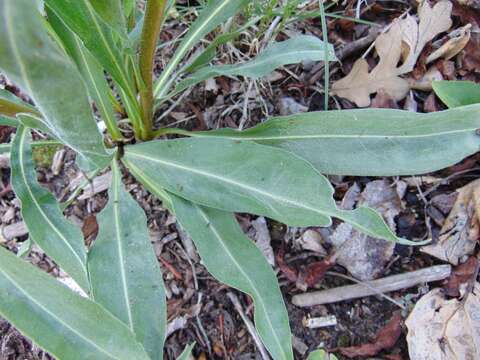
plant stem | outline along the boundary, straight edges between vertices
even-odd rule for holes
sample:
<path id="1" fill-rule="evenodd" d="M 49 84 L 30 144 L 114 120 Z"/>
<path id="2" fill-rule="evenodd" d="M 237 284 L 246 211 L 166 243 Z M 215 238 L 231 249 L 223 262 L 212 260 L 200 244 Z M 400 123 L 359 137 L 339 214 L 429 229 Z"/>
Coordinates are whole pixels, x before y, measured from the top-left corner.
<path id="1" fill-rule="evenodd" d="M 321 20 L 321 24 L 322 34 L 324 46 L 324 64 L 324 110 L 327 111 L 329 106 L 329 75 L 330 71 L 329 64 L 328 39 L 328 32 L 326 20 L 325 11 L 323 3 L 323 0 L 319 0 L 319 7 Z"/>
<path id="2" fill-rule="evenodd" d="M 144 86 L 140 90 L 140 96 L 142 108 L 142 116 L 144 124 L 144 130 L 142 136 L 143 140 L 147 140 L 152 137 L 153 121 L 153 68 L 155 52 L 158 38 L 165 11 L 167 0 L 148 0 L 146 8 L 140 46 L 140 72 Z"/>
<path id="3" fill-rule="evenodd" d="M 162 128 L 155 131 L 153 133 L 153 138 L 155 138 L 166 135 L 171 134 L 181 135 L 188 136 L 194 136 L 194 133 L 189 131 L 177 128 Z"/>

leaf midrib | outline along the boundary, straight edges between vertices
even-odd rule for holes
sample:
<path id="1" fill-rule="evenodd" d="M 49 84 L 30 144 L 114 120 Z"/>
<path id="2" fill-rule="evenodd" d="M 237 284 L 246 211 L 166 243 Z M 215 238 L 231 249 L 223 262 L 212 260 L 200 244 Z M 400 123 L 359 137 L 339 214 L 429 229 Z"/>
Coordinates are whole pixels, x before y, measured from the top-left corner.
<path id="1" fill-rule="evenodd" d="M 223 134 L 214 135 L 197 133 L 191 135 L 195 137 L 212 137 L 230 139 L 240 139 L 247 141 L 256 141 L 263 140 L 261 141 L 276 140 L 296 140 L 319 139 L 385 139 L 393 139 L 397 138 L 401 139 L 420 138 L 425 138 L 472 132 L 476 130 L 476 128 L 467 128 L 469 129 L 464 129 L 440 132 L 436 133 L 416 135 L 390 135 L 392 134 L 384 135 L 366 135 L 354 134 L 350 135 L 346 134 L 323 134 L 301 135 L 289 135 L 267 136 L 242 136 L 241 132 L 238 132 L 238 136 L 234 135 L 221 135 Z"/>
<path id="2" fill-rule="evenodd" d="M 125 257 L 123 252 L 120 220 L 119 209 L 120 205 L 119 200 L 119 180 L 117 177 L 117 171 L 115 163 L 112 166 L 114 175 L 113 184 L 114 200 L 113 204 L 117 245 L 118 254 L 119 258 L 119 263 L 121 276 L 124 295 L 125 304 L 127 313 L 128 320 L 128 324 L 129 328 L 133 331 L 134 330 L 132 313 L 129 300 L 129 293 L 127 283 L 125 267 L 124 265 Z"/>
<path id="3" fill-rule="evenodd" d="M 219 241 L 222 247 L 231 259 L 234 265 L 238 268 L 240 272 L 244 277 L 250 285 L 253 294 L 251 294 L 257 301 L 262 308 L 264 313 L 267 314 L 267 308 L 257 288 L 250 278 L 245 272 L 242 267 L 228 247 L 225 244 L 217 230 L 203 210 L 196 204 L 192 203 L 199 213 L 202 218 L 210 225 L 209 227 L 212 231 Z M 288 357 L 285 353 L 281 342 L 276 333 L 275 328 L 272 323 L 269 316 L 265 316 L 265 317 L 277 344 L 278 348 L 281 349 L 285 359 L 288 359 Z"/>
<path id="4" fill-rule="evenodd" d="M 207 177 L 208 178 L 212 178 L 228 184 L 237 186 L 242 188 L 259 194 L 270 198 L 274 200 L 279 202 L 283 202 L 297 207 L 302 208 L 313 211 L 322 215 L 327 215 L 331 214 L 327 211 L 322 211 L 318 209 L 310 207 L 304 204 L 298 203 L 294 201 L 287 198 L 279 197 L 244 183 L 235 181 L 231 179 L 220 176 L 191 167 L 187 167 L 177 163 L 173 162 L 166 161 L 129 151 L 129 155 L 136 157 L 142 158 L 149 161 L 160 163 L 164 165 L 168 166 Z M 278 213 L 274 208 L 270 209 Z"/>
<path id="5" fill-rule="evenodd" d="M 271 59 L 271 58 L 272 54 L 260 54 L 261 58 L 257 58 L 243 63 L 237 64 L 221 65 L 213 66 L 210 68 L 205 68 L 214 71 L 222 71 L 229 72 L 243 70 L 259 66 L 270 63 L 270 62 L 275 61 L 275 58 Z M 292 51 L 287 51 L 280 56 L 288 56 L 294 54 L 310 54 L 315 55 L 321 52 L 322 57 L 324 50 L 317 49 L 319 50 L 310 49 L 312 50 Z M 228 75 L 237 75 L 235 73 Z"/>
<path id="6" fill-rule="evenodd" d="M 80 264 L 80 267 L 83 271 L 85 268 L 84 263 L 77 253 L 58 228 L 53 224 L 49 218 L 44 212 L 30 186 L 25 172 L 24 161 L 24 154 L 23 149 L 27 131 L 24 127 L 17 136 L 20 136 L 19 149 L 19 154 L 18 152 L 19 159 L 21 176 L 29 195 L 33 202 L 35 206 L 38 210 L 47 223 L 54 231 L 69 249 Z M 84 274 L 87 279 L 86 269 Z"/>
<path id="7" fill-rule="evenodd" d="M 12 278 L 0 267 L 0 271 L 8 281 L 31 301 L 55 320 L 59 323 L 64 326 L 85 341 L 90 344 L 95 348 L 109 357 L 113 359 L 117 359 L 117 358 L 105 350 L 100 347 L 86 336 L 79 332 L 53 313 L 40 303 L 36 301 L 34 297 L 32 296 L 25 290 Z M 60 287 L 64 285 L 59 284 Z M 33 335 L 32 338 L 36 338 Z"/>

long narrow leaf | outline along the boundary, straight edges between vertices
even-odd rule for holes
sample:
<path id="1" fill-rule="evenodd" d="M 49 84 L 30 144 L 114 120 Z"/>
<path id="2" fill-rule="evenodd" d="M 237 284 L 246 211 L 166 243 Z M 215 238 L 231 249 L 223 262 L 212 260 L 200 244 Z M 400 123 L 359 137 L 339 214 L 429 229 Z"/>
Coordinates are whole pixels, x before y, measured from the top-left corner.
<path id="1" fill-rule="evenodd" d="M 123 161 L 139 180 L 147 184 L 155 184 L 179 196 L 203 205 L 231 212 L 246 212 L 270 217 L 292 226 L 330 226 L 332 216 L 348 221 L 360 230 L 374 237 L 406 243 L 410 242 L 396 237 L 378 214 L 370 208 L 359 208 L 353 211 L 338 210 L 332 197 L 333 189 L 327 179 L 316 171 L 308 162 L 283 150 L 245 141 L 210 138 L 188 138 L 174 140 L 149 142 L 126 147 Z"/>
<path id="2" fill-rule="evenodd" d="M 450 108 L 454 108 L 474 104 L 480 104 L 480 85 L 472 81 L 451 81 L 446 80 L 442 81 L 435 81 L 431 84 L 435 93 L 442 101 L 445 104 Z"/>
<path id="3" fill-rule="evenodd" d="M 121 180 L 121 174 L 115 161 L 111 164 L 113 175 L 108 204 L 98 217 L 99 225 L 99 234 L 88 256 L 88 266 L 94 299 L 127 325 L 136 336 L 137 340 L 143 344 L 151 359 L 162 359 L 166 326 L 166 303 L 162 277 L 158 263 L 151 244 L 147 228 L 147 219 L 143 211 L 123 187 Z"/>
<path id="4" fill-rule="evenodd" d="M 113 105 L 110 99 L 111 90 L 104 75 L 103 69 L 97 61 L 84 46 L 76 35 L 68 29 L 53 11 L 47 6 L 46 10 L 50 24 L 57 34 L 69 55 L 75 62 L 87 86 L 91 98 L 95 103 L 101 114 L 112 136 L 116 140 L 122 137 L 120 132 L 116 124 L 116 119 Z"/>
<path id="5" fill-rule="evenodd" d="M 215 278 L 224 283 L 248 294 L 253 298 L 255 309 L 255 325 L 262 340 L 274 359 L 283 360 L 293 359 L 290 328 L 287 313 L 275 274 L 258 248 L 243 233 L 233 214 L 197 205 L 172 195 L 172 199 L 175 215 L 182 226 L 191 236 L 206 268 Z"/>
<path id="6" fill-rule="evenodd" d="M 191 343 L 193 344 L 188 345 L 180 355 L 177 359 L 178 360 L 189 360 L 191 356 L 191 353 L 195 345 L 195 343 Z"/>
<path id="7" fill-rule="evenodd" d="M 29 230 L 29 235 L 32 240 L 55 261 L 87 292 L 89 291 L 89 284 L 86 267 L 86 251 L 82 234 L 79 228 L 70 223 L 63 215 L 56 200 L 51 193 L 38 184 L 32 156 L 30 136 L 28 128 L 20 126 L 17 131 L 12 147 L 11 158 L 11 167 L 12 171 L 11 178 L 12 187 L 21 203 L 21 214 Z"/>
<path id="8" fill-rule="evenodd" d="M 131 86 L 131 80 L 128 76 L 123 61 L 124 55 L 122 46 L 117 46 L 110 27 L 98 16 L 89 0 L 44 0 L 46 4 L 83 42 L 86 48 L 94 55 L 96 59 L 110 74 L 113 78 L 128 94 L 130 98 L 135 98 Z"/>
<path id="9" fill-rule="evenodd" d="M 54 136 L 69 146 L 96 167 L 102 167 L 109 162 L 109 157 L 104 148 L 102 137 L 97 128 L 88 100 L 85 87 L 75 66 L 60 50 L 44 29 L 42 17 L 30 0 L 2 0 L 0 4 L 0 69 L 14 82 L 18 85 L 32 98 L 43 117 L 46 124 Z"/>
<path id="10" fill-rule="evenodd" d="M 248 4 L 250 0 L 213 0 L 203 10 L 195 22 L 191 25 L 189 30 L 177 49 L 174 55 L 164 70 L 155 86 L 155 97 L 161 98 L 169 91 L 168 84 L 173 73 L 178 65 L 184 57 L 193 47 L 199 40 L 212 31 L 219 25 L 233 16 Z"/>
<path id="11" fill-rule="evenodd" d="M 0 247 L 0 314 L 33 341 L 58 359 L 81 360 L 87 359 L 104 360 L 148 360 L 149 358 L 139 343 L 136 342 L 133 335 L 126 326 L 99 305 L 76 294 L 50 276 Z"/>
<path id="12" fill-rule="evenodd" d="M 98 15 L 102 18 L 103 21 L 116 31 L 116 33 L 122 37 L 127 38 L 127 30 L 125 18 L 122 4 L 122 0 L 89 0 Z"/>
<path id="13" fill-rule="evenodd" d="M 17 114 L 22 113 L 29 113 L 34 114 L 38 116 L 41 116 L 39 112 L 31 105 L 26 103 L 8 91 L 0 89 L 0 115 L 4 115 L 10 117 L 16 117 Z"/>
<path id="14" fill-rule="evenodd" d="M 425 114 L 389 109 L 369 109 L 313 112 L 271 119 L 255 127 L 240 132 L 232 129 L 222 129 L 209 132 L 191 133 L 192 136 L 212 136 L 233 139 L 254 141 L 262 144 L 285 149 L 307 160 L 321 173 L 332 174 L 368 176 L 388 176 L 422 174 L 447 167 L 478 151 L 480 143 L 480 137 L 475 133 L 480 127 L 480 104 L 445 111 Z"/>
<path id="15" fill-rule="evenodd" d="M 330 43 L 326 45 L 316 37 L 307 35 L 300 35 L 293 38 L 280 42 L 273 43 L 253 59 L 245 63 L 230 65 L 226 65 L 208 66 L 200 69 L 179 83 L 175 89 L 175 93 L 180 92 L 194 85 L 213 77 L 222 76 L 242 76 L 257 79 L 269 74 L 275 69 L 283 65 L 298 63 L 302 61 L 319 61 L 328 58 L 330 62 L 336 60 L 333 47 Z"/>

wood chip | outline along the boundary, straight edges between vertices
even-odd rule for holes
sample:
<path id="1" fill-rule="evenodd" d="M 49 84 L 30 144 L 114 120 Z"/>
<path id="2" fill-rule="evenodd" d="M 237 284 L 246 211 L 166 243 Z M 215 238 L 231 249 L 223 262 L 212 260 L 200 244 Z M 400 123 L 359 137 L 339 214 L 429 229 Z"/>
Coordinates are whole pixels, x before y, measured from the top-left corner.
<path id="1" fill-rule="evenodd" d="M 307 307 L 316 305 L 332 303 L 359 298 L 370 296 L 413 287 L 423 283 L 443 280 L 450 276 L 451 272 L 451 265 L 437 265 L 427 268 L 402 274 L 391 276 L 376 280 L 366 282 L 361 284 L 349 285 L 326 290 L 296 295 L 292 299 L 293 304 L 300 307 Z"/>

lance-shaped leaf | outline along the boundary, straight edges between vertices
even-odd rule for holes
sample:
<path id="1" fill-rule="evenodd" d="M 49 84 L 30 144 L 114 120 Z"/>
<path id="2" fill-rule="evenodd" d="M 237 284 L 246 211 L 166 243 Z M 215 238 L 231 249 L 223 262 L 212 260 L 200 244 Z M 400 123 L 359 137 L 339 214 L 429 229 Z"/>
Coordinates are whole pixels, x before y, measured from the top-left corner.
<path id="1" fill-rule="evenodd" d="M 131 88 L 131 82 L 126 71 L 123 61 L 124 55 L 121 45 L 117 46 L 111 29 L 98 15 L 89 0 L 44 0 L 46 5 L 50 7 L 63 22 L 69 28 L 82 40 L 85 46 L 102 66 L 127 93 L 130 98 L 134 99 L 135 97 Z"/>
<path id="2" fill-rule="evenodd" d="M 125 18 L 122 4 L 122 0 L 89 0 L 96 12 L 106 24 L 107 24 L 120 36 L 126 38 L 127 36 L 127 31 Z"/>
<path id="3" fill-rule="evenodd" d="M 97 304 L 76 294 L 47 274 L 18 258 L 7 250 L 0 248 L 0 315 L 12 323 L 15 327 L 41 347 L 58 359 L 80 360 L 84 359 L 113 360 L 148 360 L 149 358 L 140 344 L 135 340 L 134 336 L 125 325 Z"/>
<path id="4" fill-rule="evenodd" d="M 407 111 L 384 109 L 369 109 L 313 112 L 283 117 L 273 118 L 255 127 L 240 132 L 232 129 L 222 129 L 214 131 L 188 134 L 194 136 L 213 136 L 233 139 L 254 141 L 266 145 L 282 148 L 307 160 L 321 173 L 342 175 L 379 176 L 409 175 L 426 173 L 447 167 L 478 151 L 480 143 L 480 137 L 476 133 L 476 129 L 480 128 L 480 104 L 451 110 L 426 114 L 415 113 Z"/>
<path id="5" fill-rule="evenodd" d="M 29 0 L 5 0 L 0 3 L 0 69 L 14 82 L 18 85 L 32 98 L 43 117 L 44 121 L 54 136 L 72 148 L 82 157 L 90 162 L 93 166 L 102 167 L 109 162 L 109 156 L 106 152 L 92 113 L 84 85 L 77 70 L 72 62 L 63 54 L 44 29 L 43 20 L 36 8 Z"/>
<path id="6" fill-rule="evenodd" d="M 92 288 L 93 299 L 99 303 L 127 325 L 135 335 L 138 341 L 143 344 L 151 359 L 161 359 L 163 354 L 163 346 L 166 328 L 166 303 L 162 277 L 158 263 L 151 244 L 147 228 L 147 219 L 144 212 L 123 187 L 120 171 L 115 161 L 111 164 L 113 174 L 111 188 L 109 192 L 109 202 L 104 210 L 98 215 L 99 229 L 99 234 L 88 256 L 88 266 Z"/>
<path id="7" fill-rule="evenodd" d="M 190 27 L 188 32 L 180 44 L 172 58 L 162 73 L 155 85 L 155 96 L 161 99 L 169 90 L 168 85 L 171 80 L 170 78 L 178 65 L 187 53 L 193 48 L 196 43 L 213 30 L 238 12 L 251 2 L 248 0 L 212 0 L 202 11 L 197 19 Z"/>
<path id="8" fill-rule="evenodd" d="M 262 52 L 253 59 L 244 63 L 229 65 L 208 66 L 200 69 L 179 83 L 175 89 L 175 93 L 180 92 L 192 86 L 210 78 L 220 76 L 242 76 L 257 79 L 267 75 L 280 66 L 297 63 L 308 60 L 311 61 L 318 61 L 323 60 L 327 57 L 331 62 L 336 60 L 333 47 L 330 43 L 326 45 L 316 37 L 307 35 L 300 35 L 293 38 L 280 42 L 275 42 L 271 44 Z"/>
<path id="9" fill-rule="evenodd" d="M 101 114 L 110 133 L 115 140 L 121 139 L 122 136 L 116 124 L 116 119 L 114 109 L 111 100 L 111 90 L 105 77 L 103 69 L 94 57 L 88 51 L 78 37 L 68 29 L 53 11 L 47 6 L 46 11 L 48 17 L 49 23 L 52 27 L 57 35 L 61 40 L 66 51 L 76 64 L 87 86 L 91 98 L 95 103 Z"/>
<path id="10" fill-rule="evenodd" d="M 172 199 L 175 215 L 182 226 L 191 236 L 206 268 L 216 279 L 251 296 L 254 302 L 256 328 L 262 340 L 274 359 L 283 360 L 293 359 L 290 328 L 287 313 L 276 277 L 270 266 L 260 251 L 251 240 L 246 237 L 232 214 L 227 212 L 217 210 L 200 206 L 172 195 Z"/>
<path id="11" fill-rule="evenodd" d="M 167 141 L 154 141 L 126 147 L 123 161 L 141 183 L 157 185 L 181 197 L 203 205 L 231 212 L 244 212 L 267 216 L 292 226 L 330 226 L 331 215 L 349 222 L 358 229 L 374 237 L 409 243 L 396 237 L 378 214 L 370 208 L 359 208 L 353 211 L 338 210 L 333 197 L 333 188 L 325 177 L 317 172 L 308 162 L 284 150 L 257 144 L 253 142 L 214 138 L 187 138 Z"/>
<path id="12" fill-rule="evenodd" d="M 435 81 L 431 84 L 435 93 L 442 101 L 445 104 L 450 108 L 460 107 L 462 106 L 480 103 L 480 85 L 472 81 Z"/>
<path id="13" fill-rule="evenodd" d="M 4 115 L 10 117 L 16 117 L 17 114 L 22 113 L 28 113 L 36 115 L 41 117 L 41 115 L 34 107 L 27 103 L 22 100 L 6 90 L 0 89 L 0 115 Z"/>
<path id="14" fill-rule="evenodd" d="M 50 192 L 39 185 L 32 157 L 30 136 L 28 128 L 20 126 L 14 139 L 11 154 L 11 183 L 17 197 L 21 203 L 21 214 L 28 228 L 30 238 L 63 269 L 87 292 L 89 291 L 89 284 L 86 267 L 86 251 L 81 230 L 69 222 L 63 215 L 56 200 Z"/>
<path id="15" fill-rule="evenodd" d="M 177 359 L 178 360 L 186 360 L 190 359 L 191 355 L 191 353 L 195 345 L 195 343 L 192 343 L 185 348 Z"/>

